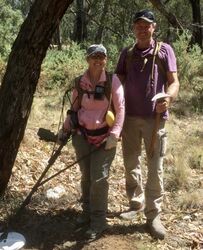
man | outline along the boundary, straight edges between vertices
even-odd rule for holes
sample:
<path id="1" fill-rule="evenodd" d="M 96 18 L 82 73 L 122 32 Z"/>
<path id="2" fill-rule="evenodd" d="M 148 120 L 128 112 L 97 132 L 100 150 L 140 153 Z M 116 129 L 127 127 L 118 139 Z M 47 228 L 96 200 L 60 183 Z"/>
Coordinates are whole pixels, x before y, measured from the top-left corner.
<path id="1" fill-rule="evenodd" d="M 168 109 L 178 93 L 179 87 L 179 83 L 177 75 L 177 68 L 175 55 L 171 46 L 165 43 L 159 44 L 153 38 L 153 34 L 156 28 L 155 18 L 153 12 L 146 10 L 142 10 L 135 14 L 133 20 L 133 30 L 136 40 L 135 45 L 131 48 L 125 48 L 121 53 L 116 70 L 117 74 L 124 85 L 126 105 L 126 113 L 122 135 L 122 141 L 126 180 L 126 190 L 130 206 L 130 210 L 126 215 L 126 219 L 133 214 L 135 217 L 136 212 L 144 208 L 144 212 L 147 219 L 146 223 L 150 233 L 154 237 L 158 239 L 164 239 L 165 233 L 165 229 L 160 220 L 161 206 L 163 198 L 163 157 L 165 153 L 166 143 L 166 139 L 165 122 L 168 118 Z M 140 164 L 142 140 L 144 141 L 147 159 L 147 164 L 148 170 L 145 191 L 143 190 L 142 181 L 141 168 Z M 159 93 L 164 93 L 168 95 L 162 95 L 161 101 L 152 101 L 152 98 Z M 160 120 L 154 118 L 160 116 Z M 152 138 L 155 132 L 155 139 Z M 160 46 L 159 50 L 157 45 Z"/>

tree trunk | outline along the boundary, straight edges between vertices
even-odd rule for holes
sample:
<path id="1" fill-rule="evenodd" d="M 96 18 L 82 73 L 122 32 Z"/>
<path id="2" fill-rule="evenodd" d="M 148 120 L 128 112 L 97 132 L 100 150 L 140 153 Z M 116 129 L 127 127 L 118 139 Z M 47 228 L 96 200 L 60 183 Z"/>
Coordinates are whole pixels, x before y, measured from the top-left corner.
<path id="1" fill-rule="evenodd" d="M 62 50 L 62 45 L 60 33 L 60 25 L 58 24 L 55 31 L 51 41 L 50 49 L 51 48 L 53 47 L 54 49 L 56 45 L 58 49 L 58 50 Z"/>
<path id="2" fill-rule="evenodd" d="M 41 64 L 46 54 L 47 49 L 53 36 L 55 30 L 66 10 L 73 0 L 36 0 L 32 6 L 28 15 L 22 26 L 18 35 L 13 45 L 11 53 L 8 62 L 6 72 L 4 76 L 0 90 L 0 194 L 2 195 L 7 187 L 12 171 L 12 170 L 21 141 L 23 137 L 27 122 L 30 112 L 34 94 L 40 74 Z"/>
<path id="3" fill-rule="evenodd" d="M 85 0 L 78 0 L 76 1 L 77 5 L 76 22 L 76 27 L 75 25 L 76 30 L 75 31 L 74 40 L 79 43 L 83 42 L 86 38 L 87 37 L 86 20 Z"/>
<path id="4" fill-rule="evenodd" d="M 155 8 L 161 12 L 161 14 L 165 16 L 165 17 L 171 25 L 175 28 L 177 28 L 181 30 L 182 31 L 184 30 L 182 26 L 174 14 L 167 11 L 165 7 L 160 0 L 149 0 Z"/>
<path id="5" fill-rule="evenodd" d="M 195 43 L 199 45 L 202 50 L 203 50 L 203 35 L 201 21 L 201 13 L 200 0 L 189 0 L 190 3 L 192 8 L 193 24 L 193 33 L 191 41 L 191 45 L 195 44 Z"/>
<path id="6" fill-rule="evenodd" d="M 100 23 L 95 39 L 96 44 L 97 43 L 101 43 L 102 42 L 102 38 L 105 25 L 106 18 L 108 11 L 110 3 L 110 0 L 105 0 L 104 5 L 103 11 L 101 16 Z"/>

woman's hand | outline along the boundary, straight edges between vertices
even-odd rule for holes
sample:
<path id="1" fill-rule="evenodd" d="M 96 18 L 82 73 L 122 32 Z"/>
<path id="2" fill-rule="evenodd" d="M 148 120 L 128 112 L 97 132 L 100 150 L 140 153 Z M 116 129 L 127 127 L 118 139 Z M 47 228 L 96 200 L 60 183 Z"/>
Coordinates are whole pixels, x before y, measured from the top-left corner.
<path id="1" fill-rule="evenodd" d="M 105 146 L 105 150 L 109 150 L 117 146 L 118 139 L 116 138 L 114 134 L 110 134 L 107 138 Z"/>
<path id="2" fill-rule="evenodd" d="M 65 128 L 63 128 L 59 130 L 57 137 L 57 143 L 60 145 L 64 145 L 66 144 L 68 139 L 69 139 L 71 133 L 69 133 L 71 132 L 63 129 Z"/>

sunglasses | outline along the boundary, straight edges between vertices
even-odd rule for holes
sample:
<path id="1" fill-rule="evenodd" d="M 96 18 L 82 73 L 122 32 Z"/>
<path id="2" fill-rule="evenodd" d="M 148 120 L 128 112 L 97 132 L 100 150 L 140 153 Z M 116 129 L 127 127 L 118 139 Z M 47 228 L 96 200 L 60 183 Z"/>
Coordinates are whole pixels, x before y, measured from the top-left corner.
<path id="1" fill-rule="evenodd" d="M 92 55 L 88 58 L 94 59 L 98 59 L 102 60 L 106 58 L 107 57 L 103 54 L 94 54 Z"/>

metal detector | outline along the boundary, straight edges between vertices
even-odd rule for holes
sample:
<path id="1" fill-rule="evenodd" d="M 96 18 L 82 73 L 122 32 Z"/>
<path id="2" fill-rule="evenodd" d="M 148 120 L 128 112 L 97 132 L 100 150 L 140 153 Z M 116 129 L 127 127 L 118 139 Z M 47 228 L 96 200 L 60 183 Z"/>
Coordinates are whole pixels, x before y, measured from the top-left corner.
<path id="1" fill-rule="evenodd" d="M 5 233 L 0 233 L 0 249 L 3 250 L 18 250 L 22 248 L 25 244 L 26 242 L 25 238 L 22 234 L 15 232 L 8 232 L 6 236 Z"/>

